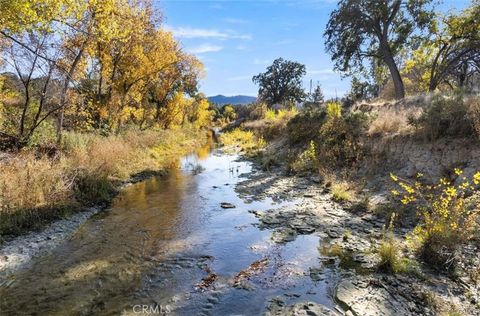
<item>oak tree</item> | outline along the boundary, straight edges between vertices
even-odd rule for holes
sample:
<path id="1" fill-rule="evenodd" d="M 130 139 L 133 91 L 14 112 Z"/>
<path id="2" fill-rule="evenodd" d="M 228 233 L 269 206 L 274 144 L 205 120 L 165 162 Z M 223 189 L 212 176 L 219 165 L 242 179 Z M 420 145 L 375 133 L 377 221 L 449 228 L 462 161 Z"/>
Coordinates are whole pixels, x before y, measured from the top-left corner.
<path id="1" fill-rule="evenodd" d="M 258 94 L 260 99 L 269 105 L 290 103 L 295 102 L 300 102 L 304 99 L 306 95 L 302 86 L 302 79 L 306 74 L 306 66 L 294 61 L 285 60 L 282 58 L 278 58 L 267 68 L 266 72 L 257 75 L 252 78 L 253 82 L 259 85 L 259 89 Z"/>
<path id="2" fill-rule="evenodd" d="M 397 99 L 403 98 L 405 94 L 404 86 L 396 59 L 398 52 L 405 46 L 415 33 L 429 25 L 433 17 L 433 13 L 427 7 L 431 0 L 340 0 L 337 9 L 332 12 L 325 31 L 326 43 L 326 49 L 331 55 L 336 69 L 349 74 L 365 67 L 366 59 L 378 59 L 384 62 L 388 68 L 395 87 L 395 95 Z"/>

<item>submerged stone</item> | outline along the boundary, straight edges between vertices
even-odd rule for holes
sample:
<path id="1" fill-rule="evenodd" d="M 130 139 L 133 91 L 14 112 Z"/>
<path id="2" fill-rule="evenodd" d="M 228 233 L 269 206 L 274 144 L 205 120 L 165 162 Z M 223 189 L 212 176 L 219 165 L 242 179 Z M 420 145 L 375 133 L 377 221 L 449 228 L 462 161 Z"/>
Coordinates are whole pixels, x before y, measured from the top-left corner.
<path id="1" fill-rule="evenodd" d="M 283 243 L 292 241 L 296 239 L 297 234 L 295 230 L 288 228 L 283 228 L 285 229 L 280 229 L 272 233 L 272 240 L 277 243 Z"/>
<path id="2" fill-rule="evenodd" d="M 298 316 L 302 315 L 308 316 L 306 315 L 313 316 L 334 316 L 339 314 L 336 312 L 320 304 L 312 302 L 300 302 L 293 305 L 287 306 L 285 307 L 279 304 L 274 301 L 272 301 L 268 309 L 270 310 L 265 315 L 298 315 Z"/>

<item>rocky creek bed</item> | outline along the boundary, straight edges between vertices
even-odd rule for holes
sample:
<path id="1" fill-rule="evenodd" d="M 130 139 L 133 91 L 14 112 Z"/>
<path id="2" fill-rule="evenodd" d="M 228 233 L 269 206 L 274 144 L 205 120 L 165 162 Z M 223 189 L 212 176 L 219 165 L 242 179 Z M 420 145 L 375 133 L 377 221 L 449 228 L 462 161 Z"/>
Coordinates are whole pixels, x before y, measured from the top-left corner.
<path id="1" fill-rule="evenodd" d="M 439 310 L 450 310 L 452 306 L 465 315 L 478 315 L 478 285 L 473 278 L 462 275 L 455 279 L 422 266 L 420 274 L 387 274 L 378 271 L 379 256 L 375 252 L 382 239 L 384 220 L 372 213 L 354 214 L 340 204 L 333 202 L 329 191 L 318 177 L 286 177 L 280 170 L 267 172 L 238 156 L 229 156 L 216 150 L 205 159 L 187 157 L 181 170 L 173 170 L 166 178 L 152 178 L 126 188 L 106 211 L 89 219 L 97 210 L 93 209 L 53 224 L 42 232 L 21 237 L 4 244 L 1 249 L 0 265 L 3 281 L 0 287 L 0 308 L 13 315 L 23 307 L 23 313 L 62 314 L 132 314 L 132 305 L 160 306 L 173 315 L 223 315 L 228 314 L 265 315 L 436 315 Z M 462 254 L 468 265 L 461 271 L 480 266 L 477 247 L 471 244 Z M 409 230 L 398 228 L 395 236 L 401 240 Z"/>
<path id="2" fill-rule="evenodd" d="M 273 230 L 272 239 L 278 243 L 287 243 L 295 240 L 298 236 L 311 234 L 320 236 L 319 258 L 322 263 L 321 267 L 312 267 L 310 271 L 313 278 L 321 279 L 329 265 L 337 265 L 340 274 L 334 292 L 335 301 L 346 315 L 436 315 L 442 311 L 455 311 L 463 315 L 480 315 L 479 295 L 480 287 L 476 280 L 465 275 L 468 270 L 478 268 L 480 264 L 479 247 L 472 244 L 462 251 L 462 262 L 469 262 L 469 266 L 463 266 L 463 277 L 454 277 L 432 270 L 420 264 L 417 274 L 391 274 L 379 272 L 378 266 L 380 259 L 376 252 L 384 234 L 385 220 L 373 213 L 353 214 L 340 204 L 333 202 L 328 188 L 324 187 L 318 177 L 287 177 L 278 172 L 256 174 L 237 185 L 237 192 L 260 199 L 268 197 L 279 200 L 301 199 L 301 203 L 263 212 L 252 211 L 258 219 L 260 228 Z M 286 306 L 280 301 L 276 301 L 270 308 L 270 315 L 330 315 L 331 311 L 313 302 L 303 302 Z M 395 231 L 396 239 L 404 239 L 410 228 L 400 228 Z"/>
<path id="3" fill-rule="evenodd" d="M 71 237 L 80 226 L 89 218 L 100 211 L 100 207 L 89 209 L 53 223 L 40 231 L 35 231 L 26 235 L 20 236 L 5 242 L 0 247 L 0 287 L 5 286 L 13 281 L 8 278 L 11 274 L 23 268 L 27 268 L 32 262 L 32 260 L 48 253 L 67 239 Z"/>

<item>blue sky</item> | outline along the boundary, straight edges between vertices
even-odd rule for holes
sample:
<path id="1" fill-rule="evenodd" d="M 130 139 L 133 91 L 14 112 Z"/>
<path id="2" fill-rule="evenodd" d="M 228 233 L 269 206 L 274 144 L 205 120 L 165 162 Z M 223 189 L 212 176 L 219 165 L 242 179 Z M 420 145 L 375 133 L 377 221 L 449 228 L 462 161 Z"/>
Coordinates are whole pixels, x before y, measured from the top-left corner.
<path id="1" fill-rule="evenodd" d="M 350 80 L 346 78 L 342 80 L 341 76 L 333 71 L 333 65 L 324 49 L 323 33 L 330 13 L 336 6 L 337 0 L 267 0 L 255 1 L 251 0 L 221 1 L 189 0 L 156 0 L 155 4 L 164 14 L 164 26 L 173 32 L 186 51 L 191 52 L 201 59 L 205 66 L 206 74 L 201 83 L 201 91 L 208 96 L 219 94 L 230 95 L 242 94 L 256 96 L 257 88 L 251 81 L 252 76 L 264 71 L 273 60 L 279 57 L 297 61 L 306 65 L 307 69 L 304 85 L 308 88 L 310 79 L 320 83 L 326 97 L 342 96 L 349 88 Z M 469 1 L 448 0 L 441 5 L 442 10 L 460 9 L 468 5 Z"/>

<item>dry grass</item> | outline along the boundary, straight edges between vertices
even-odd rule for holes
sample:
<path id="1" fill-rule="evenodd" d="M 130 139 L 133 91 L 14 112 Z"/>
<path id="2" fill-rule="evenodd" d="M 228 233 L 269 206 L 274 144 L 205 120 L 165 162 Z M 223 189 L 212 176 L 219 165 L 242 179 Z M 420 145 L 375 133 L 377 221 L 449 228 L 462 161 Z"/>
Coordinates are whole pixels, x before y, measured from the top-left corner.
<path id="1" fill-rule="evenodd" d="M 275 111 L 271 109 L 267 110 L 264 118 L 244 123 L 243 127 L 248 130 L 250 130 L 260 137 L 268 141 L 272 140 L 285 134 L 288 122 L 294 117 L 298 114 L 298 110 L 294 108 L 289 110 L 281 110 Z"/>
<path id="2" fill-rule="evenodd" d="M 0 164 L 0 234 L 7 233 L 12 233 L 17 230 L 22 230 L 25 226 L 29 226 L 25 221 L 34 224 L 43 218 L 55 217 L 60 209 L 71 203 L 74 198 L 73 189 L 73 184 L 74 178 L 68 175 L 66 160 L 61 158 L 58 162 L 54 162 L 46 158 L 37 159 L 33 153 L 22 153 L 21 155 L 11 158 L 7 161 Z"/>
<path id="3" fill-rule="evenodd" d="M 403 135 L 408 134 L 414 131 L 414 127 L 409 124 L 409 118 L 413 117 L 417 117 L 421 114 L 421 109 L 417 108 L 406 110 L 401 110 L 385 108 L 386 109 L 379 109 L 374 120 L 370 123 L 368 131 L 368 135 L 373 136 L 381 135 L 381 136 L 401 134 Z"/>
<path id="4" fill-rule="evenodd" d="M 438 94 L 427 94 L 404 98 L 404 100 L 388 102 L 379 100 L 369 103 L 359 103 L 354 105 L 354 109 L 367 113 L 374 117 L 368 129 L 368 135 L 373 136 L 381 136 L 414 134 L 425 136 L 430 139 L 434 139 L 445 136 L 454 137 L 469 137 L 473 135 L 480 136 L 480 98 L 473 96 L 466 96 L 459 94 L 444 95 Z"/>
<path id="5" fill-rule="evenodd" d="M 348 182 L 344 181 L 341 181 L 337 182 L 332 182 L 331 186 L 331 190 L 332 198 L 334 201 L 341 202 L 346 202 L 351 201 L 353 200 L 355 195 L 353 189 L 352 191 L 351 186 Z"/>
<path id="6" fill-rule="evenodd" d="M 61 216 L 79 206 L 109 202 L 117 184 L 140 172 L 147 170 L 157 171 L 175 163 L 178 157 L 205 143 L 205 132 L 191 129 L 171 131 L 130 131 L 122 135 L 103 137 L 91 134 L 66 133 L 61 154 L 56 158 L 41 157 L 33 150 L 26 151 L 7 158 L 0 162 L 0 235 L 17 233 L 36 225 L 40 222 Z"/>

